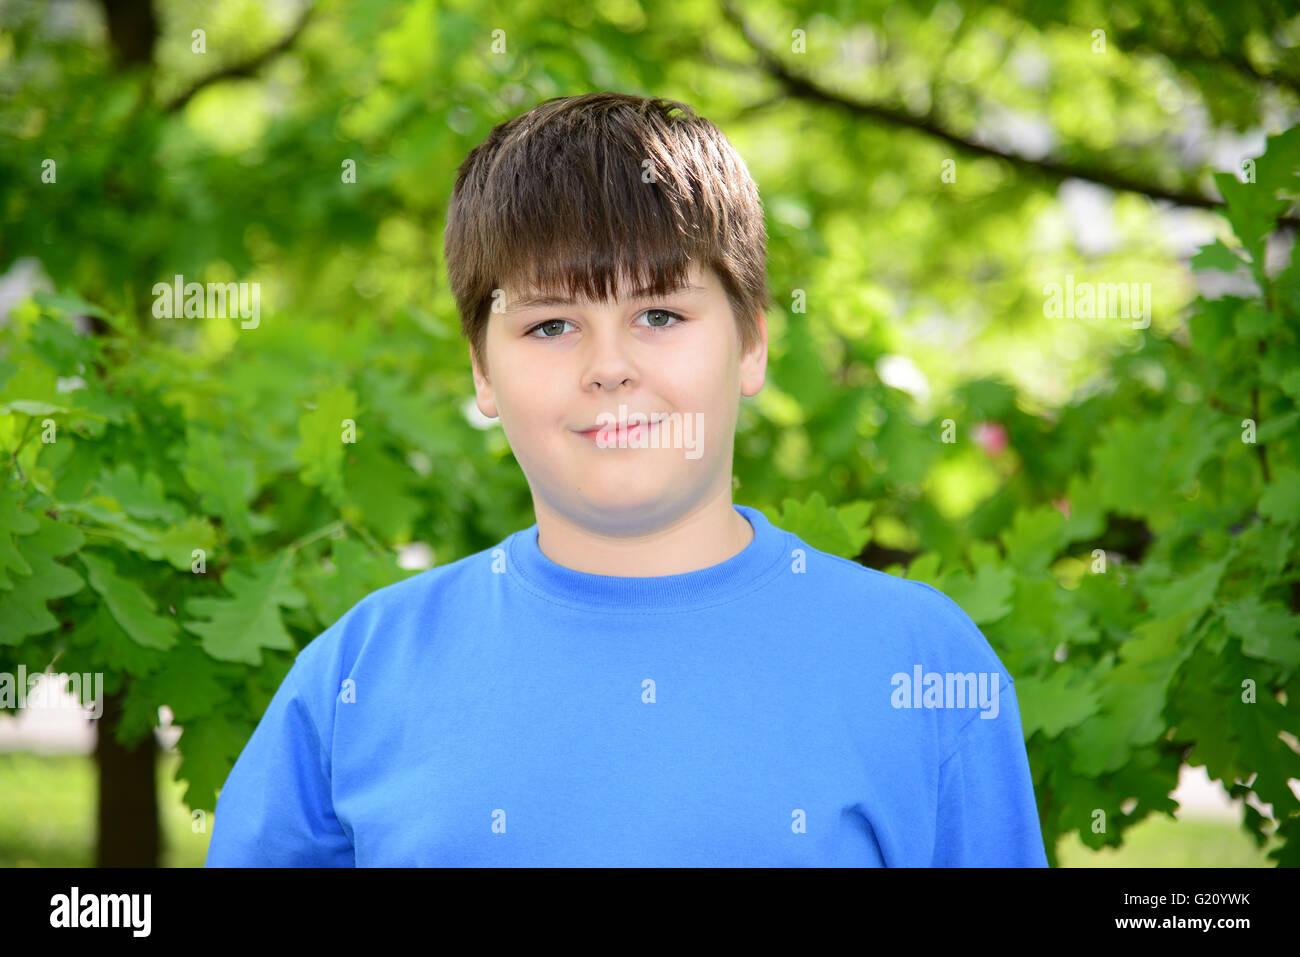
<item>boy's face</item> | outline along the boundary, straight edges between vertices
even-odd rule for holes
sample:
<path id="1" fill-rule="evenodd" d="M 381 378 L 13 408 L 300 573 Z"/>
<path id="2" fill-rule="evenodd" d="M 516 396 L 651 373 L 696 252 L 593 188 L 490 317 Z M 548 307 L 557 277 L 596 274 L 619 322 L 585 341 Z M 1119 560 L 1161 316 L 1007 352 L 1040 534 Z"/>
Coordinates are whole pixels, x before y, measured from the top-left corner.
<path id="1" fill-rule="evenodd" d="M 507 439 L 532 489 L 535 507 L 600 535 L 642 534 L 673 523 L 724 493 L 730 502 L 733 440 L 740 395 L 754 396 L 764 383 L 766 359 L 766 318 L 759 319 L 760 342 L 747 356 L 739 355 L 739 333 L 723 286 L 712 270 L 694 264 L 686 288 L 657 297 L 632 297 L 627 283 L 621 290 L 626 298 L 613 302 L 532 302 L 534 290 L 505 288 L 505 311 L 489 316 L 484 347 L 488 376 L 473 362 L 478 408 L 486 417 L 500 416 Z M 643 414 L 648 425 L 637 428 L 635 413 Z"/>

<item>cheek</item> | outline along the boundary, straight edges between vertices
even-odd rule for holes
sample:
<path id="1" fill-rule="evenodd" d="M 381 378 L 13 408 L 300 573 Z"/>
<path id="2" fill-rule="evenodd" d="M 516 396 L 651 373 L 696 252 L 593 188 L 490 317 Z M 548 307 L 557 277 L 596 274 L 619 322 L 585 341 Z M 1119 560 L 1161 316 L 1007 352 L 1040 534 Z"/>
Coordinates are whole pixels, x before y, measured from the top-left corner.
<path id="1" fill-rule="evenodd" d="M 682 408 L 715 408 L 729 400 L 739 389 L 738 363 L 727 361 L 721 349 L 711 348 L 711 343 L 706 346 L 681 350 L 673 359 L 669 370 L 658 379 L 667 393 L 666 397 Z"/>
<path id="2" fill-rule="evenodd" d="M 516 417 L 525 418 L 535 415 L 544 398 L 549 385 L 547 377 L 538 370 L 534 364 L 522 361 L 501 361 L 496 386 L 498 402 Z"/>
<path id="3" fill-rule="evenodd" d="M 518 368 L 502 368 L 501 381 L 510 384 L 497 392 L 498 408 L 502 413 L 503 426 L 508 423 L 507 436 L 516 452 L 528 455 L 528 449 L 538 450 L 536 454 L 551 454 L 539 451 L 564 440 L 563 430 L 572 418 L 573 398 L 571 393 L 564 392 L 554 370 L 539 369 L 534 363 L 521 363 Z"/>

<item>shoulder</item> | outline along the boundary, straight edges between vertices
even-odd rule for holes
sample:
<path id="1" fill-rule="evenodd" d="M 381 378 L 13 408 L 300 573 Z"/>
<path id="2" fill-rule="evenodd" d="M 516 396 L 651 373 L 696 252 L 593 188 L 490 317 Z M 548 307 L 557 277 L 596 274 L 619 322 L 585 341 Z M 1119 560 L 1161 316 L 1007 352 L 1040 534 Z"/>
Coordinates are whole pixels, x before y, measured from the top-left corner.
<path id="1" fill-rule="evenodd" d="M 300 650 L 290 672 L 299 680 L 349 674 L 369 644 L 381 638 L 387 641 L 430 632 L 447 606 L 444 597 L 455 591 L 458 601 L 463 600 L 465 589 L 485 588 L 497 550 L 506 546 L 504 541 L 450 563 L 424 570 L 394 583 L 370 592 Z"/>
<path id="2" fill-rule="evenodd" d="M 946 671 L 995 671 L 1001 673 L 1007 686 L 1012 680 L 985 635 L 966 612 L 950 596 L 926 582 L 896 576 L 817 549 L 791 533 L 791 545 L 795 550 L 793 568 L 803 570 L 802 590 L 812 608 L 832 610 L 833 619 L 870 648 L 863 649 L 891 659 L 908 660 Z"/>

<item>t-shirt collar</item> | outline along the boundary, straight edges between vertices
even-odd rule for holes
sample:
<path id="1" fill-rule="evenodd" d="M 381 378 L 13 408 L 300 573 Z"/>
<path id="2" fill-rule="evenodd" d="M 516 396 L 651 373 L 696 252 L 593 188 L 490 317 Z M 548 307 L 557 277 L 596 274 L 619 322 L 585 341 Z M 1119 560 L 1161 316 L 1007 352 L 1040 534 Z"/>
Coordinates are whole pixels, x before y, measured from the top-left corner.
<path id="1" fill-rule="evenodd" d="M 538 544 L 538 525 L 513 533 L 507 540 L 507 571 L 515 582 L 536 595 L 561 604 L 619 614 L 670 613 L 722 603 L 746 596 L 790 565 L 792 547 L 789 533 L 772 525 L 758 509 L 735 503 L 732 507 L 754 527 L 754 537 L 745 548 L 724 562 L 674 575 L 629 577 L 600 575 L 578 571 L 554 562 L 542 552 Z"/>

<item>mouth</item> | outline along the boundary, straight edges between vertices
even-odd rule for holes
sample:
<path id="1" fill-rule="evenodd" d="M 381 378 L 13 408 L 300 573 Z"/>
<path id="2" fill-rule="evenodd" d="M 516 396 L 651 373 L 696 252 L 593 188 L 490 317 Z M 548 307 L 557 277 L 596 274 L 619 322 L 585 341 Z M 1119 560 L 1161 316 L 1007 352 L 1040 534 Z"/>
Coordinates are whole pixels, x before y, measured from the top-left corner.
<path id="1" fill-rule="evenodd" d="M 594 427 L 590 429 L 576 432 L 581 437 L 601 447 L 621 447 L 629 444 L 634 441 L 639 443 L 643 438 L 648 436 L 659 424 L 656 422 L 614 426 Z"/>

